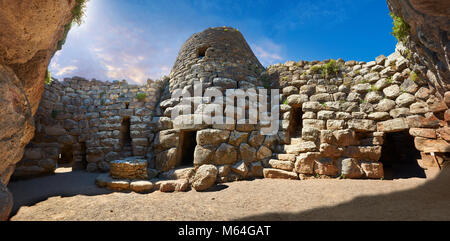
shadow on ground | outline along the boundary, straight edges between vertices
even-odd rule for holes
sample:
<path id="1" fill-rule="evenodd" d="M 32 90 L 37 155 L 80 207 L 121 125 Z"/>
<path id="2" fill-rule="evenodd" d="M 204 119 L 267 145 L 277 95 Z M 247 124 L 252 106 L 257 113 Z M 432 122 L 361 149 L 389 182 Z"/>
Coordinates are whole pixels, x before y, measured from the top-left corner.
<path id="1" fill-rule="evenodd" d="M 262 221 L 266 220 L 277 221 L 288 221 L 321 220 L 434 220 L 438 219 L 443 220 L 450 220 L 450 168 L 446 167 L 438 176 L 415 189 L 374 196 L 365 196 L 356 198 L 351 201 L 343 203 L 338 205 L 313 209 L 306 211 L 297 213 L 275 212 L 260 215 L 250 216 L 235 220 L 236 221 Z"/>
<path id="2" fill-rule="evenodd" d="M 32 181 L 28 180 L 20 180 L 9 183 L 8 188 L 13 195 L 14 201 L 14 206 L 10 217 L 14 216 L 22 206 L 31 206 L 39 202 L 46 200 L 51 197 L 59 196 L 64 197 L 70 197 L 78 195 L 84 195 L 91 196 L 112 193 L 109 190 L 97 187 L 94 183 L 98 173 L 90 173 L 83 171 L 72 171 L 74 172 L 59 173 L 49 176 L 34 178 Z"/>

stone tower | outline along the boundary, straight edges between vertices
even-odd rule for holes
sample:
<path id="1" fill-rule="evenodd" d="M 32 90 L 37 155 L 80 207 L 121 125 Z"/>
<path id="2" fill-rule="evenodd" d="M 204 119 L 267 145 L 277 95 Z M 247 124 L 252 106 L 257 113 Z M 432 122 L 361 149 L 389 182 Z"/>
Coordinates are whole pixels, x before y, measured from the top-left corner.
<path id="1" fill-rule="evenodd" d="M 236 29 L 228 27 L 214 27 L 193 35 L 184 43 L 178 55 L 170 75 L 170 91 L 179 88 L 183 89 L 190 86 L 195 81 L 199 81 L 203 84 L 204 89 L 211 86 L 218 86 L 228 88 L 247 88 L 257 86 L 257 78 L 264 69 L 252 51 L 241 33 Z"/>

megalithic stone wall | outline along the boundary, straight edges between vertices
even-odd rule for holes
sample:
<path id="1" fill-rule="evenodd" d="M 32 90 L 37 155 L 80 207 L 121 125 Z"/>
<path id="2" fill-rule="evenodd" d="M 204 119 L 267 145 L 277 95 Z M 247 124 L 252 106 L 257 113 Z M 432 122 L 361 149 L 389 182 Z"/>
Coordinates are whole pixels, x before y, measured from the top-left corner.
<path id="1" fill-rule="evenodd" d="M 121 157 L 138 156 L 151 158 L 152 154 L 151 145 L 154 135 L 151 128 L 152 117 L 159 99 L 161 89 L 168 83 L 164 80 L 156 81 L 149 80 L 146 84 L 141 86 L 128 84 L 124 81 L 104 82 L 95 80 L 89 81 L 78 76 L 61 82 L 54 80 L 51 84 L 46 86 L 36 117 L 36 132 L 35 137 L 25 149 L 24 159 L 18 163 L 13 178 L 29 177 L 53 173 L 56 167 L 59 156 L 63 151 L 63 146 L 70 146 L 73 150 L 73 166 L 83 166 L 81 162 L 86 161 L 85 165 L 88 171 L 109 171 L 109 161 L 115 160 Z M 129 150 L 124 150 L 125 147 L 121 137 L 124 131 L 122 127 L 125 118 L 129 120 L 129 133 L 131 138 Z"/>

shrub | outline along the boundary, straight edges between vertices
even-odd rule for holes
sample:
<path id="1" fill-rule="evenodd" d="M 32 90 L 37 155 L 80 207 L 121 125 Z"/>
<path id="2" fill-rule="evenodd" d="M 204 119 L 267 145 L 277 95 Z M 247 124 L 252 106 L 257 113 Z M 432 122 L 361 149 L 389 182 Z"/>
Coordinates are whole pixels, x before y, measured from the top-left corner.
<path id="1" fill-rule="evenodd" d="M 378 89 L 375 85 L 371 85 L 370 91 L 373 92 L 379 91 L 378 90 Z"/>
<path id="2" fill-rule="evenodd" d="M 333 59 L 334 60 L 330 60 L 329 62 L 322 66 L 322 72 L 325 76 L 325 78 L 328 78 L 330 76 L 336 76 L 339 74 L 340 70 L 340 64 L 339 64 Z"/>
<path id="3" fill-rule="evenodd" d="M 393 26 L 392 31 L 393 29 L 392 35 L 397 38 L 398 41 L 401 42 L 405 42 L 410 32 L 410 27 L 403 19 L 403 18 L 392 13 L 390 13 L 391 18 L 392 16 L 393 22 Z"/>
<path id="4" fill-rule="evenodd" d="M 419 78 L 417 74 L 418 73 L 416 73 L 413 71 L 412 71 L 409 76 L 409 77 L 412 81 L 416 82 Z"/>
<path id="5" fill-rule="evenodd" d="M 45 84 L 49 85 L 53 81 L 51 77 L 51 73 L 47 68 L 45 79 Z"/>
<path id="6" fill-rule="evenodd" d="M 73 23 L 80 25 L 83 23 L 83 17 L 85 16 L 85 12 L 86 6 L 88 0 L 76 0 L 76 4 L 74 8 L 72 10 L 72 21 L 64 26 L 64 34 L 62 39 L 58 42 L 57 46 L 57 50 L 61 50 L 63 45 L 65 44 L 68 34 L 71 28 Z"/>
<path id="7" fill-rule="evenodd" d="M 74 22 L 80 25 L 83 23 L 83 17 L 85 16 L 85 12 L 86 6 L 88 0 L 76 0 L 76 5 L 72 10 L 72 22 Z"/>
<path id="8" fill-rule="evenodd" d="M 320 74 L 326 78 L 333 76 L 337 76 L 340 72 L 340 64 L 338 64 L 335 60 L 331 60 L 327 63 L 322 65 L 315 65 L 310 68 L 311 73 L 316 74 Z"/>
<path id="9" fill-rule="evenodd" d="M 146 96 L 147 98 L 147 94 L 145 93 L 139 93 L 135 95 L 137 96 L 135 97 L 139 100 L 137 101 L 141 101 L 145 100 Z"/>

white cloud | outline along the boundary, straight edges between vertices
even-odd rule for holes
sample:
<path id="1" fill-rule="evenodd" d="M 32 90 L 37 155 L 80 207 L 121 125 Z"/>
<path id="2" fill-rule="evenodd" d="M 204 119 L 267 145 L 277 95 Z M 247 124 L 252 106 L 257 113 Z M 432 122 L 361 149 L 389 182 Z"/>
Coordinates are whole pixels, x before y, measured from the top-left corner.
<path id="1" fill-rule="evenodd" d="M 283 50 L 282 46 L 275 43 L 271 40 L 267 39 L 264 39 L 255 44 L 251 44 L 251 47 L 254 52 L 256 56 L 263 65 L 266 66 L 277 63 L 283 60 L 284 59 L 283 54 L 282 55 Z"/>

